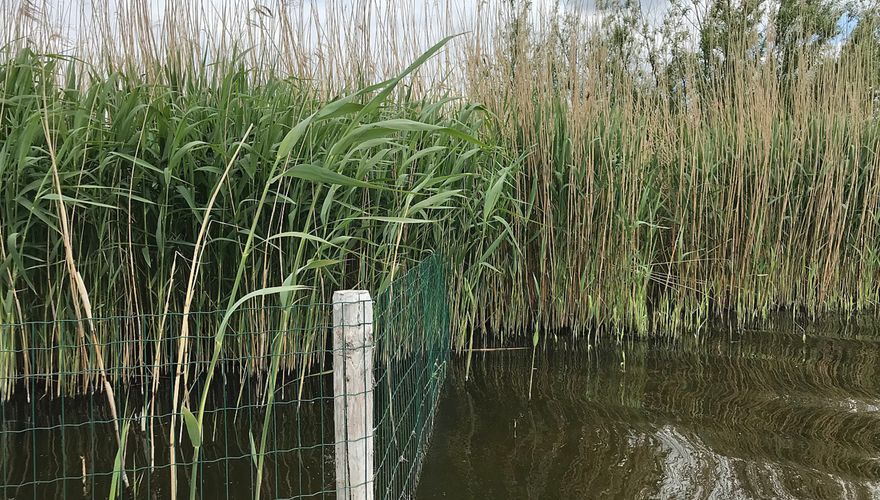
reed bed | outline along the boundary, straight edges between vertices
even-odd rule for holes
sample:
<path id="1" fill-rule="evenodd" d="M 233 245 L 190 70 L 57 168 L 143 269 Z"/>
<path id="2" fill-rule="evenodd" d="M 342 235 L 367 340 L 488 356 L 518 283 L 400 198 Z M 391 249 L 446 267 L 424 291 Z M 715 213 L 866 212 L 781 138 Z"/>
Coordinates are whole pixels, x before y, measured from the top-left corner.
<path id="1" fill-rule="evenodd" d="M 168 457 L 172 498 L 177 494 L 179 464 L 192 463 L 190 498 L 194 498 L 210 388 L 228 377 L 255 381 L 266 411 L 262 432 L 251 441 L 259 495 L 276 387 L 299 386 L 326 368 L 328 298 L 334 289 L 362 288 L 384 292 L 414 264 L 435 253 L 446 259 L 453 345 L 462 351 L 526 336 L 536 347 L 549 331 L 620 339 L 623 334 L 670 336 L 700 332 L 717 319 L 735 327 L 764 322 L 778 310 L 800 319 L 870 310 L 880 301 L 880 16 L 875 6 L 852 7 L 843 33 L 841 6 L 821 10 L 811 2 L 754 5 L 720 0 L 688 8 L 673 2 L 662 23 L 652 22 L 630 2 L 597 10 L 584 3 L 302 1 L 267 5 L 240 1 L 156 3 L 136 0 L 57 2 L 12 0 L 0 5 L 0 398 L 103 393 L 119 447 L 111 494 L 129 486 L 124 467 L 129 414 L 115 404 L 138 390 L 151 423 L 158 395 L 170 397 Z M 192 446 L 192 461 L 183 458 L 183 427 Z M 396 352 L 419 348 L 403 337 Z"/>
<path id="2" fill-rule="evenodd" d="M 55 61 L 24 52 L 0 69 L 13 105 L 4 110 L 4 234 L 5 290 L 9 328 L 23 330 L 40 323 L 37 366 L 52 366 L 58 353 L 42 347 L 63 344 L 57 322 L 64 319 L 109 318 L 115 321 L 90 321 L 99 345 L 125 345 L 126 365 L 154 365 L 153 348 L 119 341 L 161 339 L 173 313 L 226 311 L 229 299 L 255 293 L 250 309 L 278 305 L 279 296 L 258 295 L 260 290 L 279 285 L 309 287 L 279 297 L 283 305 L 328 303 L 331 290 L 357 286 L 385 287 L 397 268 L 428 255 L 442 238 L 438 224 L 457 215 L 450 207 L 463 205 L 488 182 L 470 169 L 501 170 L 503 155 L 469 135 L 483 111 L 469 106 L 448 117 L 439 115 L 442 102 L 378 108 L 367 118 L 356 116 L 367 108 L 354 100 L 323 103 L 294 80 L 251 85 L 244 69 L 226 75 L 223 82 L 191 82 L 183 87 L 155 86 L 118 75 L 93 83 L 81 91 L 57 86 L 53 74 Z M 284 155 L 280 168 L 272 167 L 283 139 L 291 137 L 291 123 L 310 123 L 295 151 Z M 187 348 L 191 363 L 210 359 L 211 348 L 197 344 Z M 255 339 L 250 360 L 258 360 L 267 352 L 269 337 Z M 260 311 L 239 320 L 276 332 Z M 68 273 L 64 240 L 69 238 L 76 269 Z M 61 210 L 69 210 L 69 235 L 65 236 L 59 223 Z M 85 374 L 92 361 L 84 358 L 67 369 Z M 198 323 L 199 333 L 216 330 L 222 314 L 216 314 L 213 325 Z M 296 353 L 309 338 L 300 335 L 288 345 Z M 246 273 L 235 273 L 247 248 Z M 52 186 L 53 165 L 58 167 L 58 186 Z M 330 162 L 345 166 L 342 173 L 325 166 Z"/>
<path id="3" fill-rule="evenodd" d="M 534 201 L 531 216 L 515 224 L 516 239 L 527 252 L 527 259 L 488 277 L 496 289 L 510 292 L 484 297 L 486 321 L 502 332 L 512 323 L 525 330 L 536 314 L 543 328 L 571 327 L 575 331 L 609 328 L 618 332 L 676 332 L 703 327 L 710 318 L 731 317 L 740 324 L 765 320 L 771 312 L 782 310 L 812 318 L 829 311 L 847 314 L 878 303 L 878 167 L 880 163 L 877 47 L 847 46 L 839 55 L 803 60 L 788 74 L 783 74 L 776 59 L 752 57 L 746 49 L 733 49 L 726 62 L 714 68 L 694 59 L 655 75 L 653 83 L 621 62 L 614 48 L 579 40 L 576 34 L 560 43 L 557 38 L 540 39 L 504 66 L 519 69 L 505 82 L 500 75 L 477 86 L 478 100 L 499 113 L 505 145 L 529 153 L 514 186 L 515 197 Z M 516 286 L 506 286 L 507 280 L 524 268 Z"/>
<path id="4" fill-rule="evenodd" d="M 151 3 L 123 0 L 85 8 L 20 1 L 6 2 L 0 100 L 0 256 L 3 340 L 17 351 L 38 350 L 34 366 L 8 355 L 1 368 L 14 373 L 49 372 L 60 363 L 61 331 L 51 323 L 60 319 L 129 318 L 113 324 L 80 321 L 76 346 L 125 346 L 121 356 L 129 366 L 164 365 L 151 347 L 176 320 L 185 331 L 168 364 L 209 368 L 221 317 L 189 325 L 189 312 L 222 311 L 248 296 L 247 312 L 237 313 L 231 328 L 248 331 L 307 330 L 319 317 L 266 318 L 260 307 L 325 302 L 332 289 L 358 287 L 381 290 L 412 263 L 436 251 L 448 258 L 454 345 L 466 350 L 480 334 L 509 338 L 562 328 L 576 335 L 676 335 L 700 330 L 719 316 L 738 325 L 763 321 L 775 310 L 810 318 L 873 308 L 880 299 L 880 57 L 876 9 L 865 7 L 847 37 L 825 37 L 821 48 L 805 24 L 798 36 L 773 31 L 779 10 L 769 9 L 769 23 L 732 23 L 749 15 L 711 2 L 699 33 L 684 27 L 688 13 L 652 27 L 630 7 L 626 16 L 586 15 L 580 4 L 436 3 L 305 2 L 258 5 L 231 2 L 172 4 L 159 13 Z M 98 353 L 79 347 L 62 356 L 69 369 L 87 374 L 68 389 L 99 386 Z M 272 348 L 271 336 L 258 334 L 246 345 L 223 345 L 223 360 L 241 355 L 255 372 Z M 289 335 L 280 349 L 309 351 L 319 334 Z M 48 322 L 33 341 L 21 331 L 32 322 Z"/>

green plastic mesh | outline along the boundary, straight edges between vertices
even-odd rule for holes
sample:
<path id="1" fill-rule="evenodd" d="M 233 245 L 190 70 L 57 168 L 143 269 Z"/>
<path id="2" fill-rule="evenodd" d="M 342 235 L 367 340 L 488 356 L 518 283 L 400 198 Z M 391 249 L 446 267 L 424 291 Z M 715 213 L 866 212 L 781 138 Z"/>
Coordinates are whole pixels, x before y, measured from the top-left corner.
<path id="1" fill-rule="evenodd" d="M 377 366 L 375 406 L 377 410 L 375 447 L 376 459 L 375 498 L 397 499 L 414 497 L 421 468 L 433 427 L 435 412 L 444 380 L 450 352 L 448 303 L 444 268 L 438 256 L 432 256 L 404 275 L 376 299 L 376 344 Z"/>
<path id="2" fill-rule="evenodd" d="M 193 451 L 180 408 L 172 405 L 183 317 L 180 313 L 83 320 L 0 324 L 0 498 L 32 499 L 59 498 L 107 498 L 114 476 L 122 482 L 120 498 L 170 498 L 171 419 L 175 418 L 177 498 L 189 498 Z M 237 310 L 224 340 L 217 372 L 208 392 L 197 478 L 197 498 L 255 498 L 257 462 L 267 405 L 268 368 L 274 351 L 280 364 L 266 437 L 260 498 L 336 498 L 334 414 L 332 303 L 309 303 L 285 309 L 275 306 Z M 374 299 L 373 421 L 374 478 L 371 486 L 376 498 L 411 498 L 415 490 L 449 356 L 449 317 L 443 262 L 433 256 L 403 274 Z M 180 402 L 196 413 L 221 311 L 190 313 L 187 354 L 180 383 Z M 113 419 L 94 344 L 88 339 L 95 333 L 119 418 Z M 114 423 L 125 431 L 124 474 L 113 471 L 119 450 Z"/>

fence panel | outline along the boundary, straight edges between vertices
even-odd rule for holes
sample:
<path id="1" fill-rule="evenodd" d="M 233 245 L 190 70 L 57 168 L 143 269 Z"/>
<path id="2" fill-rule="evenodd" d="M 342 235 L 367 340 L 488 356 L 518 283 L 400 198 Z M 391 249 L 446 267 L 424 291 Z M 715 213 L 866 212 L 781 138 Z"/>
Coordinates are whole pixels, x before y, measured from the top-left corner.
<path id="1" fill-rule="evenodd" d="M 196 416 L 222 312 L 193 312 L 187 317 L 188 333 L 184 336 L 182 313 L 121 317 L 0 324 L 0 498 L 108 498 L 115 478 L 121 498 L 171 498 L 171 443 L 175 443 L 177 498 L 189 498 L 193 450 L 183 407 Z M 260 498 L 337 498 L 334 419 L 333 350 L 332 303 L 309 303 L 291 307 L 263 306 L 239 310 L 232 316 L 211 386 L 207 390 L 196 486 L 197 498 L 255 498 L 258 457 L 263 456 Z M 369 426 L 374 458 L 373 498 L 410 498 L 414 492 L 449 354 L 448 323 L 444 270 L 440 259 L 433 257 L 407 271 L 375 298 L 373 329 L 373 425 Z M 274 353 L 279 369 L 270 406 L 268 375 Z M 175 384 L 179 390 L 177 405 L 173 404 Z M 177 364 L 183 344 L 183 364 Z"/>
<path id="2" fill-rule="evenodd" d="M 412 498 L 415 493 L 421 468 L 433 427 L 436 408 L 445 376 L 450 353 L 449 322 L 445 268 L 441 259 L 435 255 L 424 261 L 401 277 L 376 298 L 375 313 L 376 320 L 375 353 L 377 367 L 375 403 L 377 411 L 375 418 L 376 497 L 386 499 Z"/>

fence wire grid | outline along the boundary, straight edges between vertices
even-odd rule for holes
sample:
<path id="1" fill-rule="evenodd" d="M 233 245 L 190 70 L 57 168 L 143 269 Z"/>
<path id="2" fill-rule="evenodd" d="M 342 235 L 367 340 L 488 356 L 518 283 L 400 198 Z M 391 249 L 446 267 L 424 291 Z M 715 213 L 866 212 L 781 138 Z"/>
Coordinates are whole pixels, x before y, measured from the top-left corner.
<path id="1" fill-rule="evenodd" d="M 0 324 L 0 498 L 31 499 L 101 499 L 110 497 L 112 484 L 117 483 L 117 498 L 171 498 L 172 468 L 176 476 L 176 498 L 189 498 L 194 458 L 186 411 L 197 417 L 200 399 L 207 390 L 196 476 L 196 498 L 337 498 L 335 403 L 359 395 L 334 393 L 333 303 L 308 303 L 285 308 L 277 306 L 241 309 L 233 315 L 210 388 L 204 384 L 222 311 L 189 313 L 187 335 L 182 333 L 182 313 L 107 318 Z M 404 273 L 372 300 L 373 322 L 359 325 L 365 333 L 372 329 L 372 383 L 370 387 L 372 423 L 365 437 L 372 439 L 373 475 L 360 485 L 355 477 L 346 488 L 367 487 L 372 499 L 412 498 L 417 486 L 450 353 L 448 309 L 444 263 L 434 255 Z M 270 399 L 269 374 L 273 359 L 279 367 Z M 260 491 L 256 494 L 259 458 L 263 461 Z M 182 365 L 177 362 L 183 340 L 187 346 Z M 179 389 L 177 405 L 173 404 L 175 384 Z M 175 442 L 173 469 L 170 447 Z M 90 339 L 94 333 L 100 349 Z"/>

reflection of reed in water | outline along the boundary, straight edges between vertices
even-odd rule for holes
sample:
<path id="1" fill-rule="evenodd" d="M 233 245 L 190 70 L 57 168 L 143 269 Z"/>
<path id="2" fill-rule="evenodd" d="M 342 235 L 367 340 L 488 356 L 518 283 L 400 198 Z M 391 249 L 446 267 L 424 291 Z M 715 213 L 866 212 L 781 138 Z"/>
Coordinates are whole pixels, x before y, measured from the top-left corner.
<path id="1" fill-rule="evenodd" d="M 430 499 L 432 490 L 474 497 L 576 498 L 581 497 L 656 498 L 750 497 L 805 498 L 847 497 L 866 498 L 880 494 L 880 369 L 880 335 L 867 331 L 816 332 L 790 328 L 786 334 L 779 331 L 748 332 L 732 336 L 718 332 L 705 338 L 683 338 L 676 341 L 626 341 L 621 345 L 599 345 L 588 351 L 558 351 L 538 354 L 531 402 L 527 400 L 530 359 L 529 351 L 476 355 L 469 382 L 464 381 L 462 365 L 450 370 L 450 394 L 442 401 L 435 442 L 425 471 L 423 494 Z"/>
<path id="2" fill-rule="evenodd" d="M 42 391 L 33 394 L 33 403 L 29 405 L 22 390 L 13 399 L 0 405 L 0 498 L 104 498 L 108 493 L 117 446 L 112 436 L 112 419 L 102 395 L 51 398 Z M 305 382 L 300 399 L 298 380 L 279 387 L 271 423 L 262 490 L 264 496 L 273 498 L 320 494 L 334 490 L 332 398 L 332 385 L 329 377 L 312 377 Z M 260 436 L 266 407 L 256 381 L 247 378 L 242 384 L 238 373 L 226 372 L 226 383 L 211 388 L 203 435 L 211 446 L 206 446 L 198 479 L 203 498 L 253 498 L 255 473 L 250 438 Z M 132 487 L 125 491 L 125 498 L 167 498 L 170 484 L 167 453 L 172 395 L 167 391 L 160 391 L 152 421 L 143 413 L 145 393 L 149 399 L 149 388 L 133 386 L 118 396 L 118 406 L 131 421 L 125 462 Z M 189 488 L 187 459 L 193 455 L 188 440 L 184 434 L 177 439 L 182 445 L 178 458 L 180 487 Z"/>
<path id="3" fill-rule="evenodd" d="M 4 440 L 23 448 L 3 458 L 1 473 L 21 474 L 21 479 L 7 479 L 0 486 L 0 496 L 18 495 L 42 497 L 59 488 L 61 493 L 97 489 L 99 497 L 107 495 L 118 446 L 103 441 L 104 433 L 113 434 L 114 415 L 105 413 L 107 403 L 93 359 L 98 354 L 94 346 L 77 342 L 78 321 L 46 321 L 2 326 L 3 332 L 19 334 L 24 341 L 0 351 L 0 358 L 7 361 L 0 373 L 0 398 L 3 414 L 20 414 L 18 428 L 3 428 Z M 299 411 L 285 407 L 298 398 L 309 404 L 326 399 L 323 395 L 311 402 L 303 390 L 328 373 L 329 308 L 317 303 L 290 309 L 289 322 L 282 324 L 279 320 L 283 307 L 242 308 L 233 315 L 218 362 L 223 377 L 211 389 L 227 399 L 213 395 L 207 406 L 207 426 L 220 425 L 219 416 L 224 415 L 223 428 L 213 427 L 213 435 L 205 431 L 208 460 L 199 468 L 206 471 L 238 461 L 243 480 L 236 488 L 239 492 L 253 485 L 251 433 L 259 444 L 263 425 L 255 420 L 265 415 L 270 338 L 277 338 L 286 347 L 277 356 L 279 367 L 276 390 L 282 399 L 279 409 L 295 422 Z M 100 332 L 127 332 L 124 340 L 105 342 L 100 348 L 120 419 L 130 419 L 132 432 L 125 454 L 125 469 L 141 476 L 132 487 L 134 497 L 165 491 L 171 482 L 169 465 L 171 416 L 176 412 L 179 428 L 175 435 L 185 444 L 172 452 L 178 465 L 193 459 L 178 406 L 173 409 L 169 399 L 176 369 L 175 354 L 182 337 L 180 314 L 146 315 L 98 319 L 88 320 Z M 213 343 L 219 312 L 193 312 L 189 316 L 191 356 L 183 361 L 184 397 L 196 408 Z M 299 473 L 299 469 L 312 459 L 298 459 L 291 469 L 275 475 L 293 474 L 297 488 L 306 481 L 299 474 L 320 482 L 320 475 Z M 268 468 L 279 451 L 300 448 L 293 434 L 286 442 L 268 444 Z M 83 447 L 80 454 L 67 452 L 69 441 L 84 436 L 99 443 Z M 319 451 L 328 440 L 317 439 L 302 446 Z M 214 489 L 220 475 L 198 483 Z M 16 461 L 23 452 L 34 456 L 28 461 Z M 48 341 L 51 347 L 36 347 L 38 338 Z M 267 486 L 265 492 L 283 488 L 280 483 Z M 249 426 L 241 428 L 242 414 L 247 416 Z M 144 449 L 144 459 L 131 449 Z M 178 484 L 189 482 L 187 477 L 178 477 Z M 39 425 L 40 419 L 55 419 Z M 226 460 L 228 450 L 236 453 Z"/>
<path id="4" fill-rule="evenodd" d="M 16 388 L 28 390 L 32 385 L 47 385 L 47 394 L 74 396 L 93 393 L 102 389 L 94 362 L 96 351 L 93 344 L 82 344 L 77 338 L 77 329 L 84 323 L 94 326 L 100 341 L 108 379 L 114 387 L 154 384 L 164 390 L 172 384 L 178 344 L 182 337 L 183 313 L 169 312 L 165 314 L 144 314 L 127 317 L 96 318 L 82 321 L 71 320 L 39 321 L 17 324 L 0 324 L 5 341 L 0 341 L 0 400 L 14 397 Z M 326 370 L 331 308 L 325 302 L 316 302 L 287 308 L 272 305 L 239 308 L 231 317 L 218 362 L 239 374 L 240 381 L 249 376 L 258 383 L 264 381 L 271 357 L 269 347 L 274 338 L 279 337 L 284 347 L 280 354 L 280 372 L 288 374 L 314 373 Z M 192 346 L 184 362 L 187 372 L 197 377 L 206 371 L 213 351 L 215 336 L 223 311 L 189 312 L 187 337 Z M 282 324 L 282 314 L 287 310 L 288 322 Z"/>

